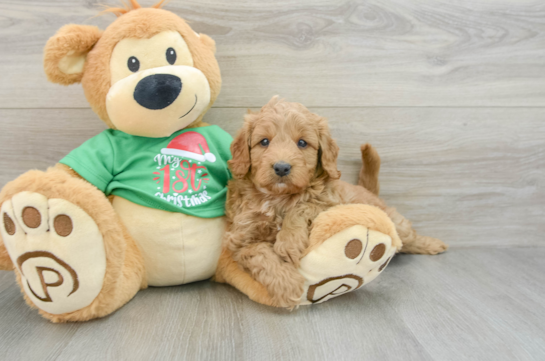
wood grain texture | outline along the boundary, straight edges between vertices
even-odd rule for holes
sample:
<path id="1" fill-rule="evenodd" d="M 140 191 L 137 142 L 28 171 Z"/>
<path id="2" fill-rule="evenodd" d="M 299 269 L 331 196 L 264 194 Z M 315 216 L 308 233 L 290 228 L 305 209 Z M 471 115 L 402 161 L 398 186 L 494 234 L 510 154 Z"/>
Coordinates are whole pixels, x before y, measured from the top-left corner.
<path id="1" fill-rule="evenodd" d="M 545 206 L 545 128 L 543 109 L 449 108 L 310 108 L 315 112 L 327 117 L 333 134 L 340 146 L 339 168 L 345 181 L 355 183 L 361 163 L 358 145 L 371 142 L 378 150 L 383 162 L 380 177 L 382 197 L 413 221 L 421 233 L 438 237 L 454 246 L 498 245 L 543 245 Z M 29 169 L 35 168 L 44 170 L 55 163 L 86 140 L 103 130 L 104 126 L 89 109 L 9 110 L 0 110 L 0 187 Z M 204 120 L 221 126 L 233 136 L 241 126 L 245 109 L 229 109 L 213 108 Z"/>
<path id="2" fill-rule="evenodd" d="M 545 296 L 543 261 L 545 248 L 517 248 L 507 249 L 475 248 L 451 251 L 437 257 L 402 255 L 394 258 L 384 275 L 363 289 L 317 306 L 304 306 L 291 313 L 256 304 L 229 286 L 203 282 L 177 287 L 153 288 L 140 292 L 131 302 L 109 317 L 82 324 L 51 324 L 25 305 L 11 273 L 0 271 L 0 352 L 6 360 L 231 360 L 477 360 L 540 360 L 545 358 L 545 309 L 542 301 Z"/>
<path id="3" fill-rule="evenodd" d="M 455 1 L 439 0 L 420 1 L 388 0 L 349 1 L 345 0 L 282 1 L 254 0 L 188 0 L 174 1 L 165 7 L 187 19 L 197 31 L 209 34 L 216 40 L 224 87 L 216 105 L 221 107 L 262 106 L 272 95 L 280 94 L 311 106 L 545 106 L 545 3 L 540 0 Z M 0 0 L 0 66 L 3 72 L 0 87 L 0 108 L 88 107 L 81 89 L 78 85 L 65 88 L 47 83 L 42 68 L 42 52 L 45 42 L 64 24 L 73 22 L 97 25 L 104 28 L 113 20 L 113 16 L 95 17 L 103 0 Z M 141 0 L 142 4 L 151 6 L 156 0 Z M 107 1 L 117 5 L 117 0 Z"/>

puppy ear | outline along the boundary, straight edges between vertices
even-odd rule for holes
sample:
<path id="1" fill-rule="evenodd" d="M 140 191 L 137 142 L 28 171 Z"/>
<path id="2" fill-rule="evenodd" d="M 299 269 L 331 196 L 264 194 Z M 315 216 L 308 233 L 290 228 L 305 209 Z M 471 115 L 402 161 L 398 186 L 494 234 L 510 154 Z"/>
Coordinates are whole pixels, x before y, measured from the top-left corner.
<path id="1" fill-rule="evenodd" d="M 48 41 L 44 50 L 44 67 L 48 80 L 52 82 L 64 85 L 69 85 L 75 83 L 80 82 L 83 76 L 85 62 L 87 55 L 100 38 L 102 33 L 97 27 L 93 26 L 69 24 L 63 27 L 52 37 Z"/>
<path id="2" fill-rule="evenodd" d="M 216 52 L 216 44 L 214 40 L 210 37 L 207 35 L 202 33 L 198 35 L 202 43 L 213 51 L 214 55 Z"/>
<path id="3" fill-rule="evenodd" d="M 238 179 L 242 179 L 249 172 L 251 163 L 250 156 L 250 147 L 249 143 L 250 139 L 250 123 L 247 119 L 242 129 L 238 132 L 234 140 L 231 145 L 231 149 L 232 159 L 228 163 L 234 178 Z"/>
<path id="4" fill-rule="evenodd" d="M 319 141 L 320 147 L 320 162 L 323 169 L 332 179 L 339 179 L 341 175 L 337 168 L 337 159 L 339 151 L 339 148 L 336 142 L 332 137 L 327 124 L 325 118 L 321 118 L 320 123 L 319 121 L 320 129 Z"/>

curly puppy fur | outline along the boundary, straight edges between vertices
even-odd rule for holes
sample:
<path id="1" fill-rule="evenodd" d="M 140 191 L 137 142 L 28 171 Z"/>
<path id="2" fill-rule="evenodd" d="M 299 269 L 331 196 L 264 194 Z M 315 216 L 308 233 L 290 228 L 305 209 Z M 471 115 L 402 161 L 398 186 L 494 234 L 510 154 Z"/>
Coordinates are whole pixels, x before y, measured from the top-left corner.
<path id="1" fill-rule="evenodd" d="M 248 112 L 244 124 L 230 147 L 234 158 L 229 163 L 235 179 L 229 183 L 227 205 L 228 230 L 224 245 L 232 254 L 234 260 L 267 289 L 274 303 L 282 307 L 292 308 L 297 305 L 302 294 L 304 280 L 297 270 L 301 258 L 309 248 L 309 235 L 312 230 L 314 221 L 321 212 L 340 204 L 369 204 L 384 210 L 394 222 L 404 246 L 402 252 L 435 254 L 446 250 L 447 246 L 439 240 L 418 235 L 412 228 L 410 222 L 378 197 L 378 172 L 380 160 L 374 149 L 368 145 L 362 146 L 362 156 L 364 163 L 360 184 L 369 184 L 373 191 L 341 181 L 336 162 L 339 148 L 330 133 L 326 119 L 311 112 L 300 103 L 290 103 L 274 97 L 259 113 Z M 280 163 L 288 163 L 291 167 L 289 174 L 280 176 L 275 172 L 274 165 Z"/>

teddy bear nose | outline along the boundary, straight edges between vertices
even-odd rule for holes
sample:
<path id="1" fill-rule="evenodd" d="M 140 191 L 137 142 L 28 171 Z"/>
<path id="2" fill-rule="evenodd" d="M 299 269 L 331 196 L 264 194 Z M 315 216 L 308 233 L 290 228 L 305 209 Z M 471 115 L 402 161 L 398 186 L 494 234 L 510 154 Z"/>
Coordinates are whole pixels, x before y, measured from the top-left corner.
<path id="1" fill-rule="evenodd" d="M 176 100 L 180 93 L 182 88 L 182 82 L 179 77 L 169 74 L 155 74 L 146 77 L 140 80 L 137 85 L 134 92 L 134 98 L 138 104 L 148 109 L 154 110 L 158 110 L 166 108 Z"/>
<path id="2" fill-rule="evenodd" d="M 291 165 L 285 162 L 282 161 L 280 162 L 275 163 L 273 167 L 275 172 L 278 176 L 285 176 L 289 174 L 291 169 Z"/>

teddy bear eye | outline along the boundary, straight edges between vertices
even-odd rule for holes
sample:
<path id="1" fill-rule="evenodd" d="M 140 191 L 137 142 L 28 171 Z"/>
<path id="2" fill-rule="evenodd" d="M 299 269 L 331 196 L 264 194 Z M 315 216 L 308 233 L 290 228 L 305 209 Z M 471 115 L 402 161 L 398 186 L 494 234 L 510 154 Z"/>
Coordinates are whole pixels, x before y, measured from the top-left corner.
<path id="1" fill-rule="evenodd" d="M 172 48 L 168 48 L 166 54 L 167 61 L 172 65 L 176 62 L 177 56 L 175 50 Z"/>
<path id="2" fill-rule="evenodd" d="M 268 146 L 270 142 L 269 143 L 269 139 L 265 138 L 261 140 L 260 143 L 263 147 L 267 147 Z"/>
<path id="3" fill-rule="evenodd" d="M 128 63 L 127 65 L 130 71 L 132 72 L 136 72 L 138 71 L 140 67 L 140 63 L 138 59 L 136 57 L 132 56 L 128 59 Z"/>
<path id="4" fill-rule="evenodd" d="M 302 139 L 300 139 L 297 144 L 299 146 L 297 147 L 304 148 L 308 146 L 306 145 L 308 145 L 306 141 Z"/>

